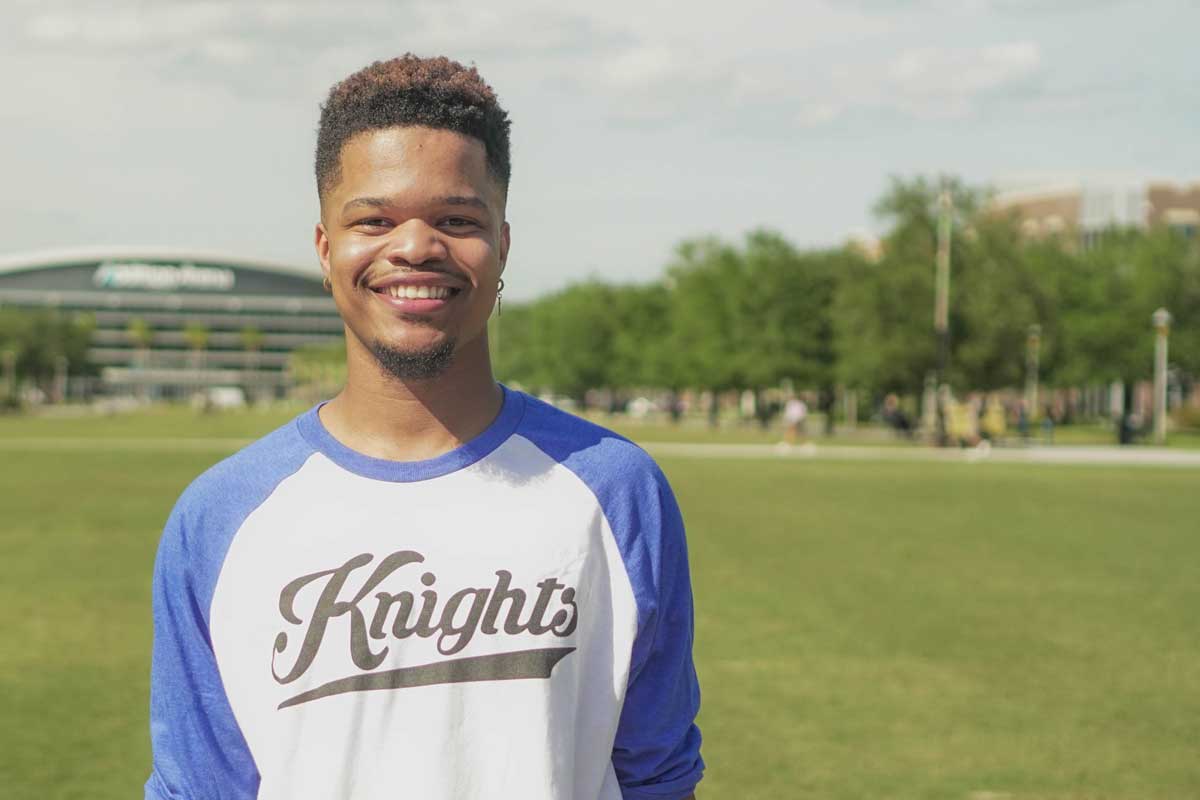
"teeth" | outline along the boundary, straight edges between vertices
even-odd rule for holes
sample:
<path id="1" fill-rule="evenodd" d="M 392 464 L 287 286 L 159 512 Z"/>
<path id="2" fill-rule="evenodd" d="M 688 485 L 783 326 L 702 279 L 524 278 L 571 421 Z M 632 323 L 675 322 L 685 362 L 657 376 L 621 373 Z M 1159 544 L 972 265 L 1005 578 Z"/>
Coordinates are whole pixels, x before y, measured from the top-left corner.
<path id="1" fill-rule="evenodd" d="M 452 293 L 448 287 L 436 286 L 393 285 L 385 289 L 391 296 L 398 299 L 445 299 Z"/>

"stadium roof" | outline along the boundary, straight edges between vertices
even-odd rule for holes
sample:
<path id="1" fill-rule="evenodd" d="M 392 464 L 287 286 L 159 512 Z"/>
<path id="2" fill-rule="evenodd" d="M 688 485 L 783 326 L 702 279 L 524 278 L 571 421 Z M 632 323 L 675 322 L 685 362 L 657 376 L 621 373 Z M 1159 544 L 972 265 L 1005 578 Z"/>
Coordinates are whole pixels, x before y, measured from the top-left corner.
<path id="1" fill-rule="evenodd" d="M 289 276 L 320 280 L 321 274 L 317 267 L 303 268 L 255 258 L 251 258 L 220 252 L 174 248 L 134 246 L 106 246 L 55 249 L 18 253 L 0 256 L 0 274 L 26 270 L 70 265 L 82 262 L 115 260 L 126 261 L 140 260 L 147 261 L 197 262 L 204 264 L 247 268 L 278 273 Z"/>

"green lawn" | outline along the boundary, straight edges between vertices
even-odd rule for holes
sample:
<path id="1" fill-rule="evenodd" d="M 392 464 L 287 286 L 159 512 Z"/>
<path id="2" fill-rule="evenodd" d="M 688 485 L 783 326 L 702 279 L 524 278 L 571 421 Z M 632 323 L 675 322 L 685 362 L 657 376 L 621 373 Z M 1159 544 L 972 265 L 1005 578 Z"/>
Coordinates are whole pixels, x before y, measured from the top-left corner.
<path id="1" fill-rule="evenodd" d="M 1200 623 L 1200 506 L 1197 471 L 1146 468 L 664 459 L 688 521 L 698 618 L 697 660 L 704 693 L 702 720 L 709 773 L 700 790 L 703 798 L 966 798 L 987 796 L 1019 798 L 1186 798 L 1200 796 Z M 248 437 L 276 425 L 284 412 L 205 417 L 169 411 L 96 421 L 0 420 L 0 479 L 3 490 L 0 680 L 5 722 L 0 729 L 0 796 L 7 798 L 122 798 L 139 795 L 150 762 L 146 726 L 150 571 L 159 529 L 179 490 L 221 452 L 112 449 L 72 444 L 13 446 L 12 437 Z"/>

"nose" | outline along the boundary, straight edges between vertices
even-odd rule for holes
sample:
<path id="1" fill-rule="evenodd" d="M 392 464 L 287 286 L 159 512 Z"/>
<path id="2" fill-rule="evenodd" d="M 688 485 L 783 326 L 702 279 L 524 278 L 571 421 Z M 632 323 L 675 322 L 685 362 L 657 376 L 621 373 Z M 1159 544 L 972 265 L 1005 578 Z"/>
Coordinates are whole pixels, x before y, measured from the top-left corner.
<path id="1" fill-rule="evenodd" d="M 387 260 L 397 266 L 416 267 L 427 263 L 443 261 L 448 258 L 448 251 L 438 231 L 421 219 L 411 219 L 394 229 L 385 252 Z"/>

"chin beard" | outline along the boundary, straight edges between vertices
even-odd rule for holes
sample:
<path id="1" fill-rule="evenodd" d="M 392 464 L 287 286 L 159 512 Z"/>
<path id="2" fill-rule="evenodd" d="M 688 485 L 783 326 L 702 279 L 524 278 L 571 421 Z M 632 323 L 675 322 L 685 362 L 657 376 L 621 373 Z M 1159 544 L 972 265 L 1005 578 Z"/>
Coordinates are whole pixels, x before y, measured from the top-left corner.
<path id="1" fill-rule="evenodd" d="M 457 340 L 449 338 L 438 344 L 423 350 L 402 350 L 388 345 L 378 340 L 372 343 L 371 350 L 382 370 L 387 374 L 399 380 L 428 380 L 443 374 L 453 360 Z"/>

